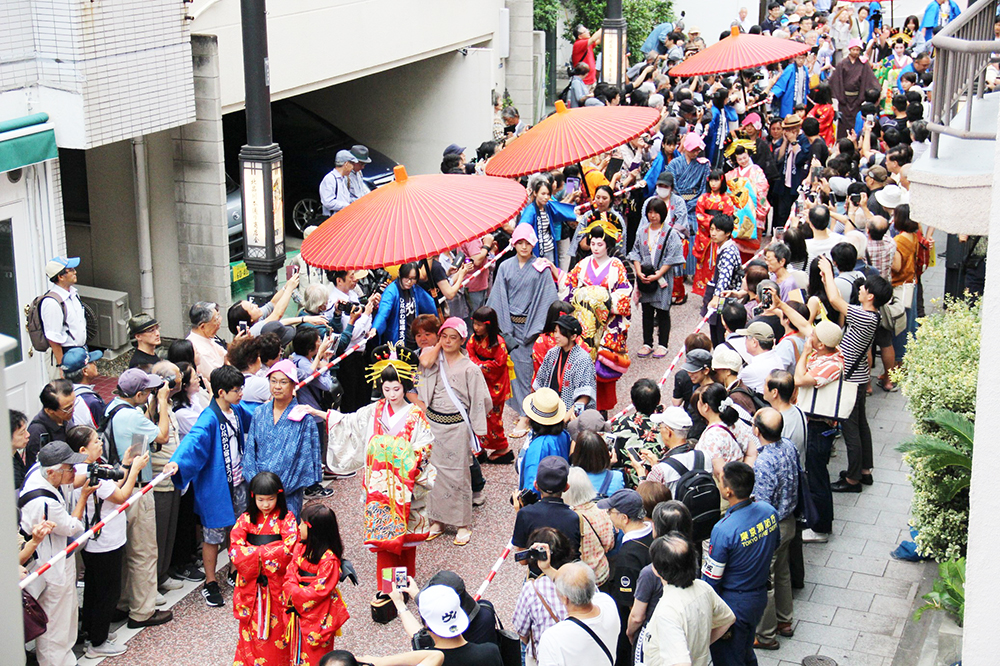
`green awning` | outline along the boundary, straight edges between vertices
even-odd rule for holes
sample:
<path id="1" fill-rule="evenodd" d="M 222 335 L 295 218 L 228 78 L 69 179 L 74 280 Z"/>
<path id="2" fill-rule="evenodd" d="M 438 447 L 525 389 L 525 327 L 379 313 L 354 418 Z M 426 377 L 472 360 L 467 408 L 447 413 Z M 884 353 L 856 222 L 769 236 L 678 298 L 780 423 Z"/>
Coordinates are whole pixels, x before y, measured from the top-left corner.
<path id="1" fill-rule="evenodd" d="M 9 171 L 59 157 L 53 127 L 47 123 L 48 115 L 44 113 L 40 113 L 11 120 L 0 121 L 0 173 Z"/>

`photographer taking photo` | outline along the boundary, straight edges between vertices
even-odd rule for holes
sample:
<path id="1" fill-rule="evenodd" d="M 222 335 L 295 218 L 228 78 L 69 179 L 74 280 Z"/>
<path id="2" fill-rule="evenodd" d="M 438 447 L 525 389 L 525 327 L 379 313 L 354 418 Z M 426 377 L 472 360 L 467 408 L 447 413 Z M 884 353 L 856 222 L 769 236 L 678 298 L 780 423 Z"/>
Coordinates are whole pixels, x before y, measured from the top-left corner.
<path id="1" fill-rule="evenodd" d="M 85 565 L 83 602 L 81 615 L 82 627 L 89 641 L 85 657 L 95 659 L 123 654 L 128 646 L 118 644 L 109 638 L 111 620 L 121 593 L 122 569 L 126 548 L 126 519 L 119 516 L 97 531 L 94 537 L 85 543 L 81 553 Z M 123 465 L 129 467 L 127 471 L 102 464 L 103 446 L 97 431 L 89 426 L 74 426 L 67 435 L 67 442 L 71 449 L 86 456 L 86 460 L 75 466 L 77 484 L 95 487 L 94 491 L 87 496 L 83 516 L 84 527 L 88 529 L 108 517 L 132 495 L 140 472 L 149 463 L 149 452 L 132 460 L 132 449 L 127 450 Z M 74 492 L 74 501 L 83 496 L 81 487 Z"/>

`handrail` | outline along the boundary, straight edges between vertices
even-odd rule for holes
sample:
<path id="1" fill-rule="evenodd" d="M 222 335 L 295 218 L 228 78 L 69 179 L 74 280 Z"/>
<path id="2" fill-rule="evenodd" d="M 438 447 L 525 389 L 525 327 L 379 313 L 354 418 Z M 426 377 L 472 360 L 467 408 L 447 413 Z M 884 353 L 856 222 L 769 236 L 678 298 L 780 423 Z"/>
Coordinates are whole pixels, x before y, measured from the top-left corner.
<path id="1" fill-rule="evenodd" d="M 973 132 L 971 128 L 974 98 L 982 98 L 985 91 L 985 71 L 992 54 L 1000 52 L 1000 40 L 995 39 L 993 27 L 999 0 L 978 0 L 932 38 L 931 43 L 935 50 L 934 83 L 931 98 L 931 117 L 927 125 L 931 133 L 931 157 L 937 158 L 941 134 L 969 140 L 996 140 L 996 133 Z M 964 104 L 964 127 L 952 127 L 951 123 Z"/>

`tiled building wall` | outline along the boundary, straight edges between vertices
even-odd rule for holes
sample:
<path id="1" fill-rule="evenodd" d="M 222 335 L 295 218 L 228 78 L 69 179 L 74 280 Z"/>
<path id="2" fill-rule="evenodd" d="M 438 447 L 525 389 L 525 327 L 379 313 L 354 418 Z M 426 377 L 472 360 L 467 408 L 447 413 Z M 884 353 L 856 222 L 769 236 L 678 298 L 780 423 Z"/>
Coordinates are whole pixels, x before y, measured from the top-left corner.
<path id="1" fill-rule="evenodd" d="M 84 117 L 84 138 L 77 147 L 89 148 L 159 131 L 193 121 L 195 117 L 188 5 L 180 0 L 3 0 L 0 4 L 0 25 L 4 25 L 4 38 L 0 48 L 0 92 L 26 89 L 29 106 L 34 98 L 31 89 L 47 88 L 81 96 Z M 28 111 L 46 111 L 42 107 Z"/>
<path id="2" fill-rule="evenodd" d="M 230 300 L 230 278 L 228 258 L 228 228 L 226 216 L 226 201 L 217 37 L 195 35 L 192 39 L 189 60 L 193 60 L 197 117 L 195 121 L 173 130 L 174 174 L 176 196 L 181 304 L 185 309 L 197 301 L 212 301 L 226 305 Z"/>

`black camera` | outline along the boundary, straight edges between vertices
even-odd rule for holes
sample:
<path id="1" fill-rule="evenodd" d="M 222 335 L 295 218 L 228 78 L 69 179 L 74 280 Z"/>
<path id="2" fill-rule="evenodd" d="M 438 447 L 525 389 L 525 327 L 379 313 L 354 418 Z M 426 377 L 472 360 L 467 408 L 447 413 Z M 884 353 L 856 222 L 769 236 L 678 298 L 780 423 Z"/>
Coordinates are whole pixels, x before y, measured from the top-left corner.
<path id="1" fill-rule="evenodd" d="M 411 645 L 414 650 L 431 650 L 435 648 L 435 642 L 433 637 L 426 628 L 422 628 L 411 637 Z"/>
<path id="2" fill-rule="evenodd" d="M 335 313 L 339 315 L 350 315 L 355 305 L 360 305 L 354 303 L 350 301 L 339 301 L 335 304 L 334 309 Z"/>
<path id="3" fill-rule="evenodd" d="M 527 489 L 520 491 L 517 497 L 519 503 L 522 508 L 532 504 L 536 503 L 540 500 L 538 493 L 531 489 Z M 510 499 L 512 505 L 514 502 L 513 498 Z"/>
<path id="4" fill-rule="evenodd" d="M 849 198 L 854 205 L 860 205 L 861 201 L 861 193 L 853 193 L 855 194 L 851 194 Z"/>
<path id="5" fill-rule="evenodd" d="M 530 549 L 515 553 L 515 562 L 521 562 L 526 560 L 543 561 L 548 561 L 548 555 L 544 550 L 532 548 Z"/>
<path id="6" fill-rule="evenodd" d="M 125 471 L 110 465 L 106 465 L 95 462 L 89 464 L 87 472 L 90 486 L 97 486 L 100 480 L 109 480 L 117 482 L 125 478 Z"/>

